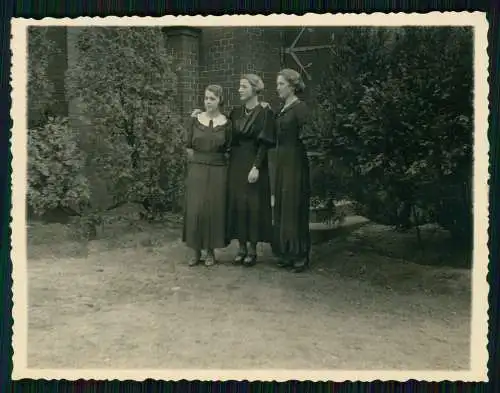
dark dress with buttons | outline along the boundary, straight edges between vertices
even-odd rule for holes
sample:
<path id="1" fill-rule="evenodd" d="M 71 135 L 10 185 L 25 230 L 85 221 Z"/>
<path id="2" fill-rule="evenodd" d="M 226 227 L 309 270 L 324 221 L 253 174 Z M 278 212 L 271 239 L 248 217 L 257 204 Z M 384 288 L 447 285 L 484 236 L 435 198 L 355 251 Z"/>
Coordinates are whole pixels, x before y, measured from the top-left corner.
<path id="1" fill-rule="evenodd" d="M 275 194 L 273 251 L 277 256 L 292 258 L 308 258 L 311 245 L 309 223 L 310 180 L 308 156 L 304 143 L 304 127 L 307 121 L 309 112 L 305 102 L 298 100 L 279 112 L 276 117 L 277 139 L 275 169 Z"/>
<path id="2" fill-rule="evenodd" d="M 187 246 L 196 250 L 222 248 L 227 245 L 226 221 L 226 202 L 228 155 L 230 150 L 232 126 L 229 120 L 225 124 L 214 126 L 211 120 L 209 126 L 203 124 L 196 118 L 192 118 L 187 130 L 187 148 L 193 149 L 193 155 L 188 159 L 186 181 L 184 218 L 183 239 Z"/>
<path id="3" fill-rule="evenodd" d="M 249 111 L 243 106 L 235 108 L 229 115 L 230 120 L 233 125 L 232 141 L 228 180 L 228 199 L 227 222 L 228 236 L 230 240 L 236 239 L 245 242 L 271 242 L 273 234 L 272 227 L 271 197 L 267 150 L 275 145 L 275 117 L 273 111 L 269 108 L 264 108 L 258 105 Z M 254 183 L 248 183 L 248 175 L 253 165 L 259 169 L 259 179 Z"/>

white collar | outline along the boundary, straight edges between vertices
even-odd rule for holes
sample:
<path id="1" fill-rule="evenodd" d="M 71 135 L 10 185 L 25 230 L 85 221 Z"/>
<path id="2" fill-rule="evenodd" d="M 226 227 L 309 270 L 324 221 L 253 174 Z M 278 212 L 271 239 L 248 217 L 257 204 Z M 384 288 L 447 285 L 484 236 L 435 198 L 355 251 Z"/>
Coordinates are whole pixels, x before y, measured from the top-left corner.
<path id="1" fill-rule="evenodd" d="M 291 103 L 286 104 L 282 107 L 281 111 L 283 111 L 298 101 L 299 99 L 298 97 L 294 97 L 296 98 L 290 102 Z"/>
<path id="2" fill-rule="evenodd" d="M 218 116 L 214 118 L 210 118 L 206 113 L 207 112 L 201 112 L 197 117 L 198 121 L 205 126 L 209 127 L 210 120 L 213 120 L 213 125 L 214 127 L 219 126 L 221 126 L 227 123 L 227 119 L 225 115 L 221 114 Z"/>

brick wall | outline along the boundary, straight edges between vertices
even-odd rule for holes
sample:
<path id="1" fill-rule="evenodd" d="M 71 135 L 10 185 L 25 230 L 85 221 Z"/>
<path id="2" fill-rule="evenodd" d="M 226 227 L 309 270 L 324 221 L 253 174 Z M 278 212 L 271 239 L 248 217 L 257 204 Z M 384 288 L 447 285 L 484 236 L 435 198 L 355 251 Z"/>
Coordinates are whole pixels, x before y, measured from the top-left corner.
<path id="1" fill-rule="evenodd" d="M 239 73 L 254 73 L 260 76 L 264 80 L 265 89 L 262 94 L 262 99 L 271 103 L 274 108 L 280 103 L 276 91 L 276 76 L 281 67 L 280 49 L 283 45 L 281 28 L 246 27 L 238 29 L 239 47 Z"/>
<path id="2" fill-rule="evenodd" d="M 255 73 L 262 77 L 266 88 L 261 98 L 273 104 L 277 104 L 277 98 L 275 92 L 275 78 L 280 66 L 280 49 L 281 44 L 280 29 L 274 28 L 234 27 L 211 27 L 202 29 L 200 44 L 200 74 L 199 97 L 196 103 L 199 108 L 202 104 L 203 90 L 207 85 L 213 83 L 223 86 L 228 108 L 239 104 L 238 89 L 240 77 L 245 73 Z"/>
<path id="3" fill-rule="evenodd" d="M 198 88 L 198 98 L 193 104 L 193 106 L 202 107 L 203 103 L 203 93 L 206 86 L 210 84 L 217 84 L 222 86 L 224 90 L 224 94 L 227 106 L 229 107 L 234 103 L 236 96 L 234 86 L 236 53 L 235 32 L 233 28 L 215 27 L 203 28 L 200 43 L 200 82 Z"/>
<path id="4" fill-rule="evenodd" d="M 200 73 L 198 95 L 196 106 L 202 105 L 203 88 L 210 83 L 215 83 L 223 86 L 229 106 L 239 105 L 239 101 L 237 92 L 240 76 L 245 73 L 255 73 L 262 77 L 266 88 L 261 98 L 271 103 L 273 107 L 277 107 L 280 103 L 275 91 L 277 72 L 282 68 L 290 68 L 300 71 L 299 67 L 291 56 L 287 54 L 281 55 L 281 48 L 292 44 L 302 27 L 250 27 L 216 27 L 202 28 L 200 38 Z M 313 80 L 309 80 L 303 75 L 307 87 L 302 97 L 313 105 L 316 88 L 321 79 L 325 61 L 330 54 L 327 48 L 315 51 L 302 52 L 297 54 L 301 62 L 305 65 L 312 63 L 308 70 Z M 332 32 L 340 28 L 320 27 L 306 30 L 296 45 L 301 46 L 327 45 L 332 43 L 331 36 Z"/>
<path id="5" fill-rule="evenodd" d="M 186 116 L 191 112 L 192 104 L 196 101 L 199 89 L 199 41 L 200 29 L 189 27 L 171 27 L 164 30 L 166 41 L 166 45 L 170 53 L 173 57 L 174 62 L 173 66 L 178 78 L 177 92 L 178 96 L 179 112 L 182 116 Z"/>

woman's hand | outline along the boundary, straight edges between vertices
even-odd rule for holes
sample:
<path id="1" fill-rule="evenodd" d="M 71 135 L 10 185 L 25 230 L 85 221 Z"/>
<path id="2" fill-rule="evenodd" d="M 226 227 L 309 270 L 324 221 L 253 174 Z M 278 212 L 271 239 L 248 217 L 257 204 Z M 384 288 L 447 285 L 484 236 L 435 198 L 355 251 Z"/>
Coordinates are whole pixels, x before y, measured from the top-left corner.
<path id="1" fill-rule="evenodd" d="M 192 148 L 187 148 L 186 150 L 188 158 L 192 158 L 194 153 L 194 152 Z"/>
<path id="2" fill-rule="evenodd" d="M 263 108 L 271 108 L 270 104 L 264 101 L 261 101 L 260 104 Z"/>
<path id="3" fill-rule="evenodd" d="M 201 112 L 202 114 L 202 110 L 200 109 L 194 109 L 192 113 L 191 112 L 191 117 L 197 117 Z"/>
<path id="4" fill-rule="evenodd" d="M 248 181 L 249 183 L 253 183 L 257 182 L 258 178 L 259 178 L 259 171 L 254 165 L 250 171 L 248 175 Z"/>

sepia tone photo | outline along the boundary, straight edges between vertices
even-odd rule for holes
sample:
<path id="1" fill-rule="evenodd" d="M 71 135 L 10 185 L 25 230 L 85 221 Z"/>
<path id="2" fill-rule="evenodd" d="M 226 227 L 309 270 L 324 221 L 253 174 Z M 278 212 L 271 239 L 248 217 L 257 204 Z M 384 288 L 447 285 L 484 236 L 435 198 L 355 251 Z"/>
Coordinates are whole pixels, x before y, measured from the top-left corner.
<path id="1" fill-rule="evenodd" d="M 271 16 L 129 18 L 18 20 L 13 25 L 13 150 L 14 378 L 222 379 L 427 380 L 485 380 L 487 356 L 487 115 L 487 20 L 482 13 Z"/>

